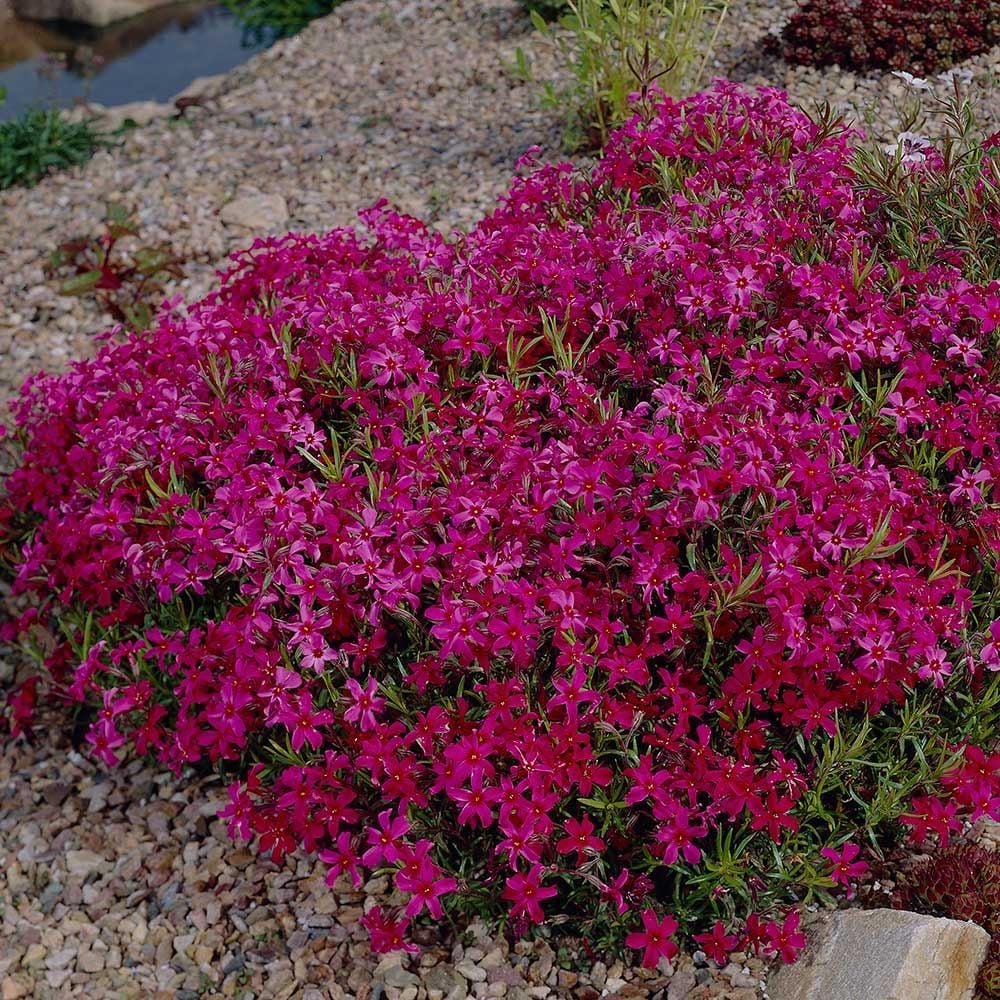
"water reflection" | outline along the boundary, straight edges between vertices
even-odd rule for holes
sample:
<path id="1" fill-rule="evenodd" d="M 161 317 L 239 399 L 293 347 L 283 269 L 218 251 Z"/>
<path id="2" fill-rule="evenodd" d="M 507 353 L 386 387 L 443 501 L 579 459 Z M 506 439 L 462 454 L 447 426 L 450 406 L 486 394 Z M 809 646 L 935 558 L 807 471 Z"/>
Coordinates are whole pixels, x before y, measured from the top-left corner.
<path id="1" fill-rule="evenodd" d="M 14 117 L 30 105 L 41 103 L 68 106 L 84 98 L 110 106 L 140 100 L 168 100 L 196 77 L 224 72 L 244 61 L 258 45 L 247 39 L 228 10 L 205 0 L 160 7 L 139 16 L 101 29 L 60 22 L 33 22 L 18 18 L 0 1 L 0 88 L 7 88 L 7 101 L 0 106 L 0 119 Z"/>

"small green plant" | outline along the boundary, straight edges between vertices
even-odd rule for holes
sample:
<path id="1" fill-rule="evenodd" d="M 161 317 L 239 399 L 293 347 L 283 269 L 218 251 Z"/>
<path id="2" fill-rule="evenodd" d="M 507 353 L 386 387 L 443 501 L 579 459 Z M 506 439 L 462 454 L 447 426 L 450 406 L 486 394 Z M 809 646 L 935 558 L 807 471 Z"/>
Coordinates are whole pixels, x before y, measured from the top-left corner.
<path id="1" fill-rule="evenodd" d="M 103 232 L 95 236 L 77 238 L 64 242 L 53 252 L 47 265 L 47 274 L 60 281 L 59 290 L 62 295 L 92 295 L 115 320 L 137 330 L 149 329 L 164 291 L 162 278 L 183 276 L 183 261 L 167 247 L 141 247 L 130 252 L 122 252 L 120 242 L 124 239 L 137 237 L 140 231 L 124 206 L 109 204 Z"/>
<path id="2" fill-rule="evenodd" d="M 543 84 L 544 104 L 565 109 L 568 121 L 567 144 L 576 148 L 600 148 L 612 129 L 634 114 L 634 94 L 642 105 L 654 89 L 675 97 L 695 91 L 702 79 L 730 0 L 565 0 L 566 13 L 556 25 L 547 24 L 541 10 L 530 11 L 536 30 L 556 44 L 574 79 L 568 87 L 558 88 L 550 82 Z M 517 71 L 523 77 L 531 79 L 531 68 L 519 49 Z"/>
<path id="3" fill-rule="evenodd" d="M 449 200 L 449 194 L 447 190 L 437 185 L 432 185 L 428 193 L 427 199 L 428 205 L 428 213 L 430 221 L 436 221 L 440 216 L 447 205 Z"/>
<path id="4" fill-rule="evenodd" d="M 858 147 L 855 165 L 859 186 L 878 194 L 885 223 L 882 238 L 888 250 L 914 267 L 925 268 L 943 260 L 959 263 L 969 280 L 986 281 L 1000 278 L 1000 133 L 986 137 L 978 123 L 975 101 L 954 75 L 948 91 L 939 95 L 926 81 L 914 80 L 914 94 L 901 112 L 900 133 L 895 142 L 881 147 L 869 144 Z M 924 136 L 925 132 L 935 133 L 935 142 Z"/>
<path id="5" fill-rule="evenodd" d="M 328 14 L 343 0 L 224 0 L 225 4 L 233 13 L 243 28 L 247 43 L 257 45 L 269 45 L 281 38 L 292 36 L 300 31 L 313 20 Z"/>
<path id="6" fill-rule="evenodd" d="M 69 122 L 55 109 L 31 108 L 13 120 L 0 123 L 0 191 L 16 185 L 33 186 L 49 172 L 86 162 L 102 144 L 102 138 L 89 121 Z"/>

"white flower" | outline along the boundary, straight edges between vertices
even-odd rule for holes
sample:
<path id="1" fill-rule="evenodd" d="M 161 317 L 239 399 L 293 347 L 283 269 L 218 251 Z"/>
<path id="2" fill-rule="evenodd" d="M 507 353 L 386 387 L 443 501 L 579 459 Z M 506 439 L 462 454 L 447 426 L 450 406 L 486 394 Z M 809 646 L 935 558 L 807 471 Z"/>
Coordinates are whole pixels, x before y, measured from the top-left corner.
<path id="1" fill-rule="evenodd" d="M 901 80 L 905 85 L 911 89 L 919 91 L 931 91 L 931 86 L 926 79 L 917 77 L 905 71 L 893 71 L 891 74 Z"/>
<path id="2" fill-rule="evenodd" d="M 967 67 L 955 67 L 937 75 L 938 80 L 948 85 L 952 85 L 956 80 L 960 83 L 967 86 L 971 84 L 973 79 L 973 75 L 972 70 Z"/>
<path id="3" fill-rule="evenodd" d="M 927 137 L 911 132 L 903 132 L 898 135 L 895 142 L 884 146 L 884 151 L 891 156 L 901 154 L 901 162 L 908 164 L 923 162 L 926 158 L 926 154 L 922 151 L 929 148 L 934 144 Z"/>

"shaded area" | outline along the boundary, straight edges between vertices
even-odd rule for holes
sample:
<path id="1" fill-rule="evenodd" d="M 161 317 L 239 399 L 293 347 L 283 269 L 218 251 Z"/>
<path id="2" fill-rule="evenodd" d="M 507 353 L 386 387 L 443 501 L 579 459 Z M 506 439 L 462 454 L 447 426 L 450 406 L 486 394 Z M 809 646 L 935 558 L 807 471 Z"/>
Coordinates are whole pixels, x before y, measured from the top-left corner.
<path id="1" fill-rule="evenodd" d="M 7 90 L 6 100 L 0 107 L 0 119 L 15 117 L 29 106 L 39 104 L 69 106 L 85 99 L 107 105 L 143 100 L 168 100 L 196 77 L 225 72 L 242 62 L 262 44 L 248 37 L 229 11 L 213 3 L 197 2 L 160 7 L 140 16 L 99 29 L 60 22 L 36 23 L 18 18 L 6 7 L 0 7 L 0 87 Z M 44 60 L 45 72 L 39 70 Z"/>

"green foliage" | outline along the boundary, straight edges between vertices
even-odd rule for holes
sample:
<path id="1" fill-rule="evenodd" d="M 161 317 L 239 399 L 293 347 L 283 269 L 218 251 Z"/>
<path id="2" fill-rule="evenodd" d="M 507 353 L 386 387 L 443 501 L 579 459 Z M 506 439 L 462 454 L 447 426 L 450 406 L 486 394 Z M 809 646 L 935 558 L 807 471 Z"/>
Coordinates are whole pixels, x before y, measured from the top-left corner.
<path id="1" fill-rule="evenodd" d="M 91 122 L 69 122 L 55 109 L 31 108 L 12 121 L 0 122 L 0 191 L 15 185 L 33 186 L 49 172 L 86 162 L 102 144 L 101 138 Z"/>
<path id="2" fill-rule="evenodd" d="M 224 0 L 225 4 L 233 13 L 242 26 L 248 38 L 256 44 L 270 44 L 281 38 L 292 36 L 300 31 L 313 20 L 329 14 L 343 0 Z"/>
<path id="3" fill-rule="evenodd" d="M 149 329 L 164 291 L 162 280 L 166 277 L 183 277 L 183 262 L 169 248 L 160 246 L 141 246 L 129 252 L 121 251 L 120 240 L 139 237 L 138 227 L 122 205 L 108 204 L 103 232 L 96 235 L 75 238 L 62 243 L 52 254 L 46 268 L 48 275 L 58 280 L 60 295 L 92 296 L 112 318 L 136 330 Z"/>
<path id="4" fill-rule="evenodd" d="M 878 193 L 887 226 L 882 239 L 889 254 L 907 261 L 911 266 L 922 269 L 942 260 L 958 261 L 967 277 L 975 282 L 1000 279 L 1000 156 L 996 136 L 986 138 L 980 129 L 972 101 L 957 85 L 949 97 L 914 101 L 904 112 L 900 140 L 886 147 L 859 145 L 855 168 L 860 186 Z M 928 127 L 941 134 L 933 149 L 919 132 Z"/>
<path id="5" fill-rule="evenodd" d="M 556 26 L 546 23 L 542 10 L 531 11 L 536 30 L 555 43 L 574 80 L 568 87 L 558 88 L 550 82 L 543 84 L 543 103 L 563 110 L 567 118 L 567 144 L 574 148 L 603 146 L 611 130 L 634 114 L 633 94 L 643 106 L 654 89 L 676 97 L 695 91 L 700 84 L 730 0 L 564 0 L 565 13 Z M 520 50 L 516 70 L 523 78 L 532 78 L 531 67 Z"/>

